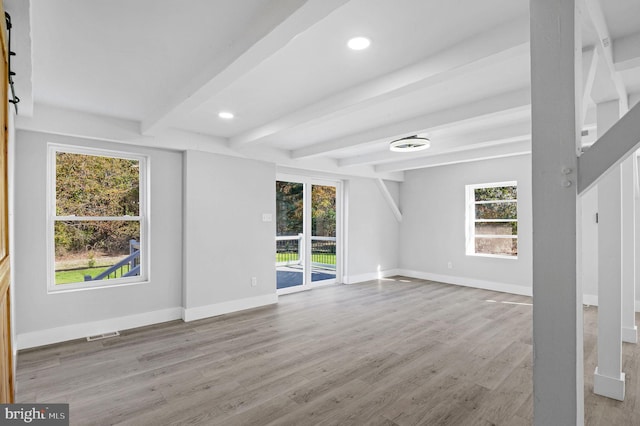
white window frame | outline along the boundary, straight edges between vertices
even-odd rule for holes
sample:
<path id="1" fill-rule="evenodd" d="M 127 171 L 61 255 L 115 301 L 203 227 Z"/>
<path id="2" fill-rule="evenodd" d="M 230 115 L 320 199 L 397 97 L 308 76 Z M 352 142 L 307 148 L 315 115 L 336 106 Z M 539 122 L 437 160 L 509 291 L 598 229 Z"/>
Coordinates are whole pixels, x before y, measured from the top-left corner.
<path id="1" fill-rule="evenodd" d="M 47 293 L 62 293 L 72 291 L 97 289 L 140 284 L 149 282 L 149 204 L 149 190 L 148 186 L 149 160 L 147 156 L 133 153 L 71 145 L 48 143 L 48 158 L 47 213 L 47 259 Z M 140 274 L 136 276 L 108 279 L 104 280 L 56 285 L 55 280 L 55 243 L 54 228 L 55 222 L 64 220 L 75 221 L 98 221 L 113 220 L 140 221 Z M 139 184 L 139 216 L 101 217 L 79 216 L 56 216 L 56 153 L 67 153 L 127 159 L 138 161 L 140 177 Z"/>
<path id="2" fill-rule="evenodd" d="M 497 182 L 478 184 L 474 184 L 466 185 L 466 255 L 471 256 L 498 258 L 517 260 L 518 256 L 498 254 L 478 253 L 475 250 L 475 241 L 476 237 L 489 238 L 506 238 L 518 240 L 518 235 L 509 236 L 495 235 L 475 235 L 475 222 L 518 222 L 518 219 L 493 219 L 475 220 L 475 206 L 484 202 L 475 202 L 475 190 L 481 188 L 488 188 L 510 186 L 518 186 L 517 181 L 505 181 L 503 182 Z M 495 200 L 490 203 L 513 202 L 513 200 Z M 516 198 L 516 210 L 518 205 L 518 198 Z M 520 216 L 518 211 L 518 217 Z"/>

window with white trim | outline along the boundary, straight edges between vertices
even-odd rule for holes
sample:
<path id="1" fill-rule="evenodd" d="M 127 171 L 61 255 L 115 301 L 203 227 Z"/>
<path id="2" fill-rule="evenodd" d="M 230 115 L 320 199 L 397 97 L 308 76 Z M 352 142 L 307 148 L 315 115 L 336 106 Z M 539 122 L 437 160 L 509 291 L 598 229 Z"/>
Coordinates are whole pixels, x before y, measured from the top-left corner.
<path id="1" fill-rule="evenodd" d="M 148 280 L 148 254 L 146 237 L 148 225 L 146 179 L 147 167 L 146 157 L 128 153 L 52 144 L 49 148 L 49 189 L 48 193 L 49 267 L 48 289 L 54 291 L 93 288 L 142 282 Z"/>
<path id="2" fill-rule="evenodd" d="M 517 181 L 466 185 L 467 224 L 466 241 L 466 254 L 483 256 L 517 258 L 518 250 L 518 224 L 517 201 Z"/>

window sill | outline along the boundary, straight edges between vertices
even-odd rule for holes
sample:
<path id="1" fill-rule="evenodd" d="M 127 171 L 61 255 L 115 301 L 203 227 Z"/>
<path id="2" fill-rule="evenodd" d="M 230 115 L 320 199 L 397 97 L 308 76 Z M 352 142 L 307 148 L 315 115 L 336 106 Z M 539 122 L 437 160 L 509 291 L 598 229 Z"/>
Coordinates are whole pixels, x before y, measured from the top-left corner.
<path id="1" fill-rule="evenodd" d="M 136 281 L 113 283 L 91 286 L 77 286 L 74 284 L 65 284 L 59 285 L 63 288 L 53 288 L 49 287 L 47 290 L 47 294 L 60 294 L 91 290 L 106 289 L 121 287 L 125 287 L 141 285 L 150 283 L 150 279 L 146 279 L 142 281 Z"/>
<path id="2" fill-rule="evenodd" d="M 492 258 L 502 259 L 513 260 L 517 260 L 518 256 L 499 255 L 493 254 L 470 253 L 469 253 L 466 253 L 467 256 L 477 257 Z"/>

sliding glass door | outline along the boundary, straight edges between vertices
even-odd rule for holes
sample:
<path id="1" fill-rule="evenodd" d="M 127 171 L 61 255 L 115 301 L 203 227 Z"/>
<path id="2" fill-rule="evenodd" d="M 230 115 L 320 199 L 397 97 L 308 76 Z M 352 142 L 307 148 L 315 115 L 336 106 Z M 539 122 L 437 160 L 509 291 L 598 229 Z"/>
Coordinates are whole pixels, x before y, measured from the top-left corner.
<path id="1" fill-rule="evenodd" d="M 276 181 L 276 261 L 277 289 L 290 288 L 304 285 L 305 267 L 304 255 L 305 251 L 304 232 L 304 184 L 298 182 Z"/>
<path id="2" fill-rule="evenodd" d="M 339 268 L 340 248 L 338 243 L 339 229 L 339 182 L 320 182 L 304 178 L 286 177 L 288 178 L 276 181 L 276 262 L 277 288 L 279 293 L 310 289 L 313 286 L 335 283 Z"/>
<path id="3" fill-rule="evenodd" d="M 311 184 L 311 190 L 312 194 L 311 211 L 311 281 L 316 282 L 336 279 L 336 247 L 337 243 L 336 234 L 336 186 L 316 185 Z"/>

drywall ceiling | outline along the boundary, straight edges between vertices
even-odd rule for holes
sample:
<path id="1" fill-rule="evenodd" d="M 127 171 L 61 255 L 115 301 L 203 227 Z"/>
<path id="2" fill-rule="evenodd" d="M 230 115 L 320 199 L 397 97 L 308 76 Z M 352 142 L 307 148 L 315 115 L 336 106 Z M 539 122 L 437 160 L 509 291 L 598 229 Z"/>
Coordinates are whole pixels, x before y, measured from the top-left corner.
<path id="1" fill-rule="evenodd" d="M 282 165 L 341 173 L 387 177 L 389 173 L 461 161 L 527 153 L 530 142 L 529 0 L 231 0 L 134 0 L 30 0 L 5 0 L 6 9 L 17 11 L 15 26 L 31 28 L 17 43 L 31 47 L 28 63 L 33 89 L 25 102 L 35 104 L 33 120 L 55 107 L 134 122 L 142 138 L 177 131 L 196 135 L 241 156 L 270 159 Z M 593 128 L 593 104 L 621 96 L 639 97 L 640 83 L 640 0 L 582 0 L 586 91 L 585 128 Z M 427 135 L 432 141 L 431 149 L 413 154 L 388 152 L 389 141 L 414 134 Z M 371 39 L 369 49 L 350 51 L 346 42 L 356 35 Z M 218 117 L 220 110 L 235 113 L 230 121 Z M 176 138 L 175 149 L 182 149 Z"/>

